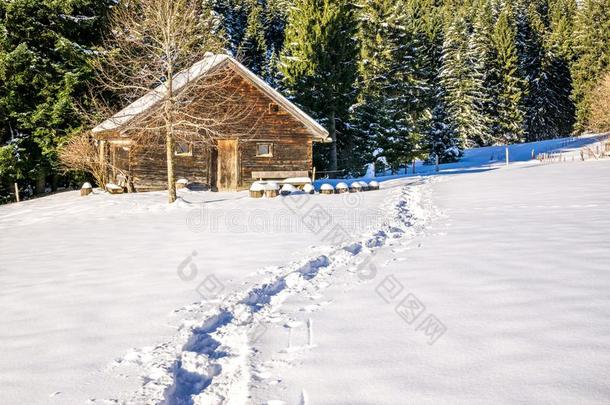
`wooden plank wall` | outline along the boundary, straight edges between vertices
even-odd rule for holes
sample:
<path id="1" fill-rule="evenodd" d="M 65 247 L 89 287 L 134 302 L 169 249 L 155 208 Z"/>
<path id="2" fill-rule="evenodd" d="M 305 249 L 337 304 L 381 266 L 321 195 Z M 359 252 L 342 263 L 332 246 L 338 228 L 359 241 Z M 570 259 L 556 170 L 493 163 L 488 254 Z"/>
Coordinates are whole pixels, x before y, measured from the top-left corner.
<path id="1" fill-rule="evenodd" d="M 130 155 L 131 175 L 135 187 L 137 191 L 143 191 L 162 190 L 167 189 L 166 154 L 165 145 L 148 146 L 145 151 L 140 148 L 132 148 Z M 175 167 L 176 179 L 185 178 L 191 182 L 203 184 L 209 184 L 209 148 L 202 145 L 194 144 L 192 156 L 175 156 Z"/>
<path id="2" fill-rule="evenodd" d="M 241 164 L 241 186 L 246 189 L 254 180 L 252 177 L 252 172 L 257 171 L 310 171 L 312 168 L 312 139 L 293 139 L 287 136 L 279 139 L 275 139 L 269 138 L 265 140 L 273 144 L 273 157 L 256 157 L 257 142 L 266 142 L 262 140 L 263 139 L 240 144 Z"/>
<path id="3" fill-rule="evenodd" d="M 256 135 L 246 141 L 240 141 L 239 147 L 240 151 L 240 188 L 244 189 L 249 187 L 253 181 L 251 174 L 254 171 L 310 171 L 313 165 L 312 146 L 312 134 L 304 125 L 285 110 L 275 104 L 273 100 L 248 81 L 236 74 L 235 85 L 239 87 L 245 105 L 253 106 L 253 110 L 243 125 L 256 126 Z M 273 157 L 256 157 L 257 143 L 273 143 Z M 270 108 L 271 104 L 275 105 L 276 109 Z M 244 127 L 244 132 L 248 131 Z"/>

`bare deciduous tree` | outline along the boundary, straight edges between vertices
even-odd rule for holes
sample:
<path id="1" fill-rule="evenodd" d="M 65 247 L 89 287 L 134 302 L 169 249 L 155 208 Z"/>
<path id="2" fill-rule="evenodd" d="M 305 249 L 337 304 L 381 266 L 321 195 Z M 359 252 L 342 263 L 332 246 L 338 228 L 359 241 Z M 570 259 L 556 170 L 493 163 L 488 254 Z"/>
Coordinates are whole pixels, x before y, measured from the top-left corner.
<path id="1" fill-rule="evenodd" d="M 600 82 L 594 92 L 592 100 L 590 123 L 590 129 L 599 132 L 606 132 L 610 131 L 610 74 L 608 72 Z"/>
<path id="2" fill-rule="evenodd" d="M 110 168 L 105 160 L 100 159 L 99 153 L 94 140 L 90 133 L 86 132 L 74 136 L 65 144 L 60 147 L 59 152 L 59 160 L 61 168 L 65 171 L 76 170 L 85 172 L 91 174 L 98 186 L 103 187 L 107 182 L 107 174 Z"/>
<path id="3" fill-rule="evenodd" d="M 104 45 L 105 49 L 95 63 L 98 78 L 96 96 L 102 100 L 106 94 L 119 99 L 119 103 L 97 102 L 98 105 L 130 105 L 129 110 L 113 117 L 114 127 L 131 138 L 138 146 L 149 144 L 164 144 L 166 148 L 168 193 L 170 204 L 176 200 L 174 165 L 174 151 L 176 141 L 198 142 L 213 146 L 215 139 L 226 137 L 228 133 L 233 137 L 255 137 L 256 126 L 244 124 L 253 109 L 241 95 L 230 67 L 217 63 L 220 57 L 213 54 L 222 48 L 222 42 L 217 34 L 217 22 L 211 10 L 206 9 L 199 0 L 125 0 L 117 5 L 111 16 L 111 29 Z M 137 100 L 136 106 L 130 104 Z"/>

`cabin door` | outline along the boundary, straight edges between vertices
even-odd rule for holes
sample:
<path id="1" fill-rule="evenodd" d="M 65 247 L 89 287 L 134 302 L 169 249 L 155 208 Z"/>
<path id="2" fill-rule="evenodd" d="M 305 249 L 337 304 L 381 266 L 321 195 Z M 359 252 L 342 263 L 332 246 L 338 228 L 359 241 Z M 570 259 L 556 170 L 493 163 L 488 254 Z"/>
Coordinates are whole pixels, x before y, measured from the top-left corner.
<path id="1" fill-rule="evenodd" d="M 218 154 L 217 161 L 217 185 L 218 191 L 234 191 L 238 189 L 239 174 L 238 155 L 238 139 L 232 139 L 230 140 L 217 140 L 217 147 Z"/>
<path id="2" fill-rule="evenodd" d="M 129 155 L 129 148 L 121 144 L 112 144 L 110 149 L 111 153 L 112 173 L 112 181 L 122 186 L 121 182 L 126 182 L 129 175 L 130 168 Z"/>

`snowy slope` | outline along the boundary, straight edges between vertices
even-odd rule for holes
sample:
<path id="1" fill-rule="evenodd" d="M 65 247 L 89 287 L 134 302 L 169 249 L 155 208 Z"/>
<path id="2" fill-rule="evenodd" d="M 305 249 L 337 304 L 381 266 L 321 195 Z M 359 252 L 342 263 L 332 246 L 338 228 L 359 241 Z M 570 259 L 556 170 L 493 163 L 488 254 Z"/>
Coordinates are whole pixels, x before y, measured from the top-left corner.
<path id="1" fill-rule="evenodd" d="M 209 309 L 218 309 L 217 300 L 245 291 L 269 275 L 323 254 L 332 240 L 327 238 L 330 226 L 341 226 L 349 240 L 379 226 L 385 215 L 380 208 L 388 198 L 389 191 L 343 196 L 302 196 L 310 207 L 322 207 L 332 222 L 310 231 L 309 211 L 303 211 L 300 199 L 253 200 L 244 193 L 186 192 L 175 206 L 167 207 L 165 193 L 154 193 L 112 196 L 100 193 L 83 199 L 74 191 L 0 208 L 0 227 L 2 231 L 0 274 L 2 317 L 0 331 L 0 384 L 3 401 L 31 403 L 82 403 L 91 398 L 129 399 L 142 388 L 142 383 L 161 376 L 149 362 L 174 361 L 182 339 L 191 319 L 201 323 Z M 159 344 L 168 350 L 153 356 L 149 353 Z"/>
<path id="2" fill-rule="evenodd" d="M 594 150 L 602 147 L 604 142 L 609 139 L 610 134 L 591 134 L 578 137 L 562 138 L 519 144 L 509 145 L 509 158 L 510 164 L 526 164 L 539 155 L 552 153 L 561 154 L 564 159 L 571 162 L 580 160 L 580 151 Z M 428 165 L 421 161 L 416 161 L 416 171 L 415 176 L 425 175 L 448 174 L 477 171 L 483 169 L 498 167 L 506 164 L 506 147 L 501 145 L 480 148 L 466 149 L 463 156 L 458 162 L 439 165 L 439 172 L 437 173 L 434 165 Z M 407 173 L 402 172 L 394 175 L 389 174 L 377 177 L 380 181 L 403 177 L 414 176 L 410 166 Z M 316 181 L 316 188 L 325 183 L 335 184 L 346 180 L 324 179 Z M 361 180 L 370 180 L 372 177 L 364 177 L 348 181 Z"/>
<path id="3" fill-rule="evenodd" d="M 290 344 L 285 321 L 270 329 L 257 345 L 252 362 L 255 375 L 252 403 L 298 403 L 306 398 L 310 404 L 394 404 L 398 403 L 469 404 L 557 403 L 606 404 L 610 395 L 610 236 L 610 160 L 568 164 L 521 166 L 475 173 L 441 177 L 425 191 L 438 210 L 417 236 L 401 238 L 380 249 L 356 271 L 337 271 L 332 282 L 312 294 L 290 298 L 279 311 L 284 319 L 301 326 L 293 331 Z M 306 322 L 313 322 L 314 346 L 308 346 Z"/>
<path id="4" fill-rule="evenodd" d="M 526 161 L 533 147 L 542 152 L 595 144 L 597 138 L 585 138 L 566 144 L 566 140 L 515 146 L 510 155 L 524 163 L 505 168 L 498 157 L 503 148 L 468 151 L 463 162 L 445 166 L 438 177 L 385 178 L 380 191 L 345 195 L 322 195 L 256 200 L 243 193 L 181 192 L 182 200 L 168 208 L 164 193 L 81 197 L 72 192 L 0 207 L 0 227 L 2 231 L 0 274 L 2 318 L 0 328 L 0 392 L 3 403 L 58 404 L 105 403 L 164 404 L 265 403 L 439 403 L 540 402 L 602 403 L 610 394 L 607 381 L 610 350 L 608 248 L 609 161 L 592 161 L 545 165 Z"/>

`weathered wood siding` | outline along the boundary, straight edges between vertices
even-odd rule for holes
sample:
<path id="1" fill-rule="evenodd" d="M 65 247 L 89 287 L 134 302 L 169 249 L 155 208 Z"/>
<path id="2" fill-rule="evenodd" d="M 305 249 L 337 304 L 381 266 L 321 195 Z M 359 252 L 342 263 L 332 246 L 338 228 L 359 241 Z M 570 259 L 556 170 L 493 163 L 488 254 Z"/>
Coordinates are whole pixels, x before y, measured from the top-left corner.
<path id="1" fill-rule="evenodd" d="M 313 162 L 312 151 L 312 135 L 303 123 L 275 104 L 273 100 L 248 81 L 236 74 L 235 85 L 239 87 L 245 105 L 253 106 L 248 120 L 244 122 L 244 126 L 256 127 L 256 132 L 253 137 L 246 140 L 240 140 L 239 148 L 240 154 L 240 183 L 240 188 L 248 188 L 253 181 L 252 176 L 252 171 L 274 171 L 293 170 L 308 171 L 312 169 Z M 273 157 L 257 157 L 257 143 L 271 143 L 273 147 Z"/>
<path id="2" fill-rule="evenodd" d="M 252 179 L 252 172 L 263 171 L 310 171 L 312 168 L 312 142 L 311 138 L 299 139 L 293 139 L 289 136 L 277 139 L 268 138 L 251 142 L 240 144 L 242 187 L 247 187 L 256 179 Z M 266 141 L 273 144 L 273 157 L 256 157 L 257 143 L 266 143 Z"/>
<path id="3" fill-rule="evenodd" d="M 133 147 L 130 154 L 131 178 L 137 191 L 147 191 L 167 189 L 167 164 L 165 145 L 150 145 L 144 149 Z M 209 174 L 210 160 L 209 149 L 202 145 L 194 144 L 192 148 L 192 156 L 174 156 L 176 180 L 184 177 L 191 182 L 203 184 L 209 184 Z"/>

